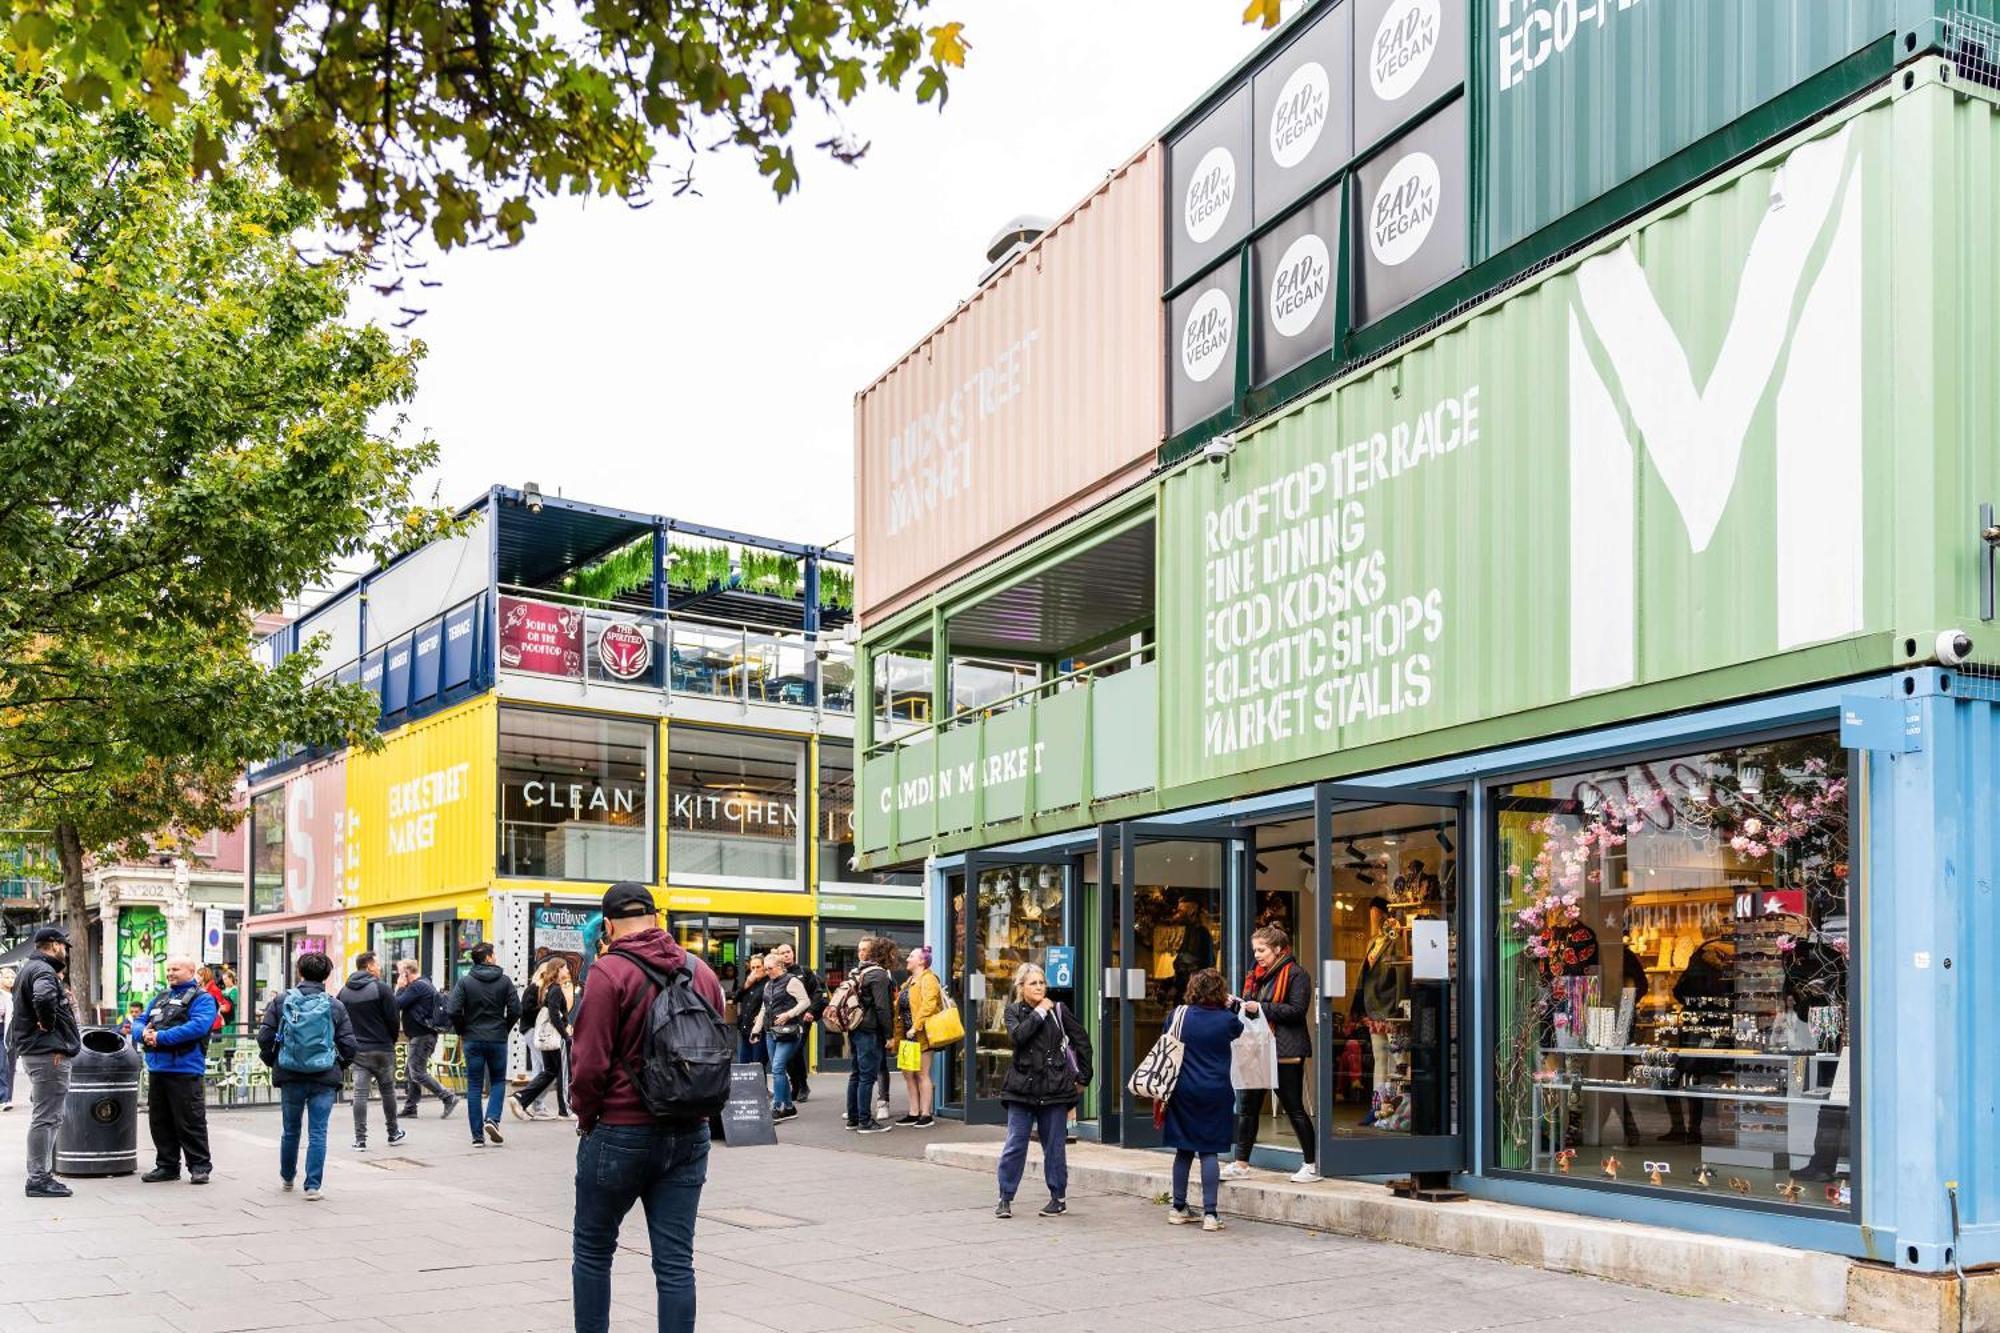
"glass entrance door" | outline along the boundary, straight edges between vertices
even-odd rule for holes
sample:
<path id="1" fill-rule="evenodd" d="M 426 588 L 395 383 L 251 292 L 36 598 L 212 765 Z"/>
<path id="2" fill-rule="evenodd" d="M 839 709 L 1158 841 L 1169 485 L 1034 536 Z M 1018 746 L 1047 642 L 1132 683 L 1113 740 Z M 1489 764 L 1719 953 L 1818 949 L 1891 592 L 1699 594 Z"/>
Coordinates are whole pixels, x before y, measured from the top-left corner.
<path id="1" fill-rule="evenodd" d="M 1070 854 L 1035 860 L 971 854 L 966 859 L 964 902 L 955 925 L 963 930 L 956 970 L 961 983 L 954 993 L 966 1031 L 958 1062 L 965 1073 L 962 1097 L 967 1123 L 1005 1123 L 1005 1111 L 999 1099 L 1012 1058 L 1012 1045 L 1003 1020 L 1017 972 L 1026 963 L 1041 968 L 1052 980 L 1076 972 L 1078 889 L 1082 881 L 1081 858 Z M 1052 986 L 1053 997 L 1060 999 L 1063 991 Z"/>
<path id="2" fill-rule="evenodd" d="M 1248 885 L 1246 840 L 1232 828 L 1128 824 L 1120 827 L 1118 892 L 1111 914 L 1116 953 L 1105 974 L 1106 1012 L 1117 1016 L 1116 1062 L 1102 1062 L 1107 1119 L 1115 1107 L 1118 1139 L 1125 1147 L 1158 1147 L 1162 1136 L 1153 1123 L 1153 1104 L 1135 1099 L 1126 1088 L 1135 1061 L 1150 1052 L 1182 998 L 1192 975 L 1208 968 L 1221 968 L 1229 981 L 1229 924 L 1240 920 L 1238 895 Z"/>
<path id="3" fill-rule="evenodd" d="M 1387 791 L 1323 783 L 1315 794 L 1314 906 L 1319 965 L 1315 1043 L 1321 1168 L 1326 1175 L 1376 1176 L 1396 1172 L 1443 1172 L 1465 1167 L 1460 1075 L 1461 867 L 1466 864 L 1459 793 L 1424 790 Z"/>

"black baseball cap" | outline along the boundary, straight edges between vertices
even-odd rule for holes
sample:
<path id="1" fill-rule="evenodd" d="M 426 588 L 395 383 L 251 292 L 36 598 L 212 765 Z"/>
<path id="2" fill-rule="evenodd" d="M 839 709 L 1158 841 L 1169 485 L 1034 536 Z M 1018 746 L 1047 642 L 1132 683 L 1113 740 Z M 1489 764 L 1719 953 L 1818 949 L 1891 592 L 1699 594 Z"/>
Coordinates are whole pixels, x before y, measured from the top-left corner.
<path id="1" fill-rule="evenodd" d="M 603 915 L 607 920 L 657 915 L 658 908 L 647 886 L 627 881 L 613 884 L 605 893 L 602 902 Z"/>
<path id="2" fill-rule="evenodd" d="M 35 932 L 32 938 L 32 944 L 38 946 L 50 942 L 58 942 L 68 947 L 71 943 L 69 936 L 62 928 L 50 925 L 42 927 Z"/>

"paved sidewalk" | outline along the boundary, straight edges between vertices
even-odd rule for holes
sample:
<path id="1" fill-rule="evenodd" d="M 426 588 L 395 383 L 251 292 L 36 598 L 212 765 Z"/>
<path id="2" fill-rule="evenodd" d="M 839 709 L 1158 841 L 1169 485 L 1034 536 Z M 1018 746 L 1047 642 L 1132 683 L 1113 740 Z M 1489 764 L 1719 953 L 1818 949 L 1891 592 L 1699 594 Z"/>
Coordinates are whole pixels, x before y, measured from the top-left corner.
<path id="1" fill-rule="evenodd" d="M 1164 1329 L 1474 1329 L 1529 1325 L 1595 1333 L 1851 1328 L 1482 1261 L 1244 1221 L 1217 1235 L 1166 1226 L 1159 1206 L 1127 1196 L 1073 1194 L 1070 1217 L 1042 1221 L 1033 1180 L 1015 1221 L 993 1220 L 990 1178 L 912 1159 L 924 1141 L 992 1137 L 991 1130 L 947 1126 L 859 1140 L 840 1131 L 833 1079 L 776 1148 L 714 1150 L 696 1245 L 703 1333 L 939 1333 L 961 1329 L 1157 1333 Z M 234 1333 L 239 1330 L 309 1329 L 316 1333 L 444 1333 L 448 1330 L 554 1333 L 570 1328 L 568 1259 L 573 1137 L 567 1123 L 508 1124 L 506 1147 L 471 1149 L 461 1118 L 443 1122 L 430 1104 L 404 1145 L 357 1154 L 346 1147 L 344 1106 L 337 1111 L 324 1203 L 278 1192 L 275 1111 L 218 1112 L 210 1122 L 218 1175 L 210 1186 L 142 1185 L 133 1177 L 76 1182 L 72 1201 L 27 1201 L 20 1192 L 26 1111 L 0 1117 L 0 1329 L 106 1333 Z M 614 1276 L 614 1329 L 647 1333 L 655 1328 L 643 1222 L 635 1211 Z"/>

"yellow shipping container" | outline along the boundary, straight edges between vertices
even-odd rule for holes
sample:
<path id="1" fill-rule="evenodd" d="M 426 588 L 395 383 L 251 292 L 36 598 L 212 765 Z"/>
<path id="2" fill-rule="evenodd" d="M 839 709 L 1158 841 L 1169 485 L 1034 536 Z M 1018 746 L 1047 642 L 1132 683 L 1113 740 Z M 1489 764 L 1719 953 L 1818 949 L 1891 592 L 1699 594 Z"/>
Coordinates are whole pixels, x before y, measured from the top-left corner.
<path id="1" fill-rule="evenodd" d="M 496 702 L 490 694 L 395 732 L 377 754 L 354 752 L 348 760 L 347 897 L 350 909 L 366 909 L 475 891 L 486 891 L 495 876 L 497 732 Z"/>

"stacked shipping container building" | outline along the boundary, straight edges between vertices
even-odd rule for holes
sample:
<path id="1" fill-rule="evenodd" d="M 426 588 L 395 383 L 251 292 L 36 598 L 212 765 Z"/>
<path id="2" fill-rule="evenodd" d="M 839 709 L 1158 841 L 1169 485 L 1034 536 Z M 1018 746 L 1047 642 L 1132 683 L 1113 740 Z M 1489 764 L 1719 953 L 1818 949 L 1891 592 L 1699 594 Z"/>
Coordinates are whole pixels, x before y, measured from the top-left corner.
<path id="1" fill-rule="evenodd" d="M 993 1119 L 1010 1050 L 998 1016 L 1015 967 L 1033 961 L 1091 1025 L 1106 1075 L 1084 1105 L 1087 1133 L 1135 1148 L 1158 1143 L 1150 1112 L 1121 1089 L 1200 965 L 1242 981 L 1255 929 L 1278 926 L 1313 980 L 1312 1152 L 1328 1175 L 1442 1177 L 1479 1196 L 1822 1249 L 1926 1272 L 2000 1260 L 1994 1059 L 1976 1024 L 2000 997 L 1991 807 L 2000 761 L 1995 582 L 2000 130 L 1992 15 L 1927 1 L 1343 0 L 1310 5 L 857 398 L 860 573 L 859 844 L 864 865 L 927 870 L 929 909 L 974 1022 L 945 1069 L 950 1103 L 971 1120 Z M 1302 1148 L 1267 1107 L 1255 1162 L 1296 1165 Z"/>

